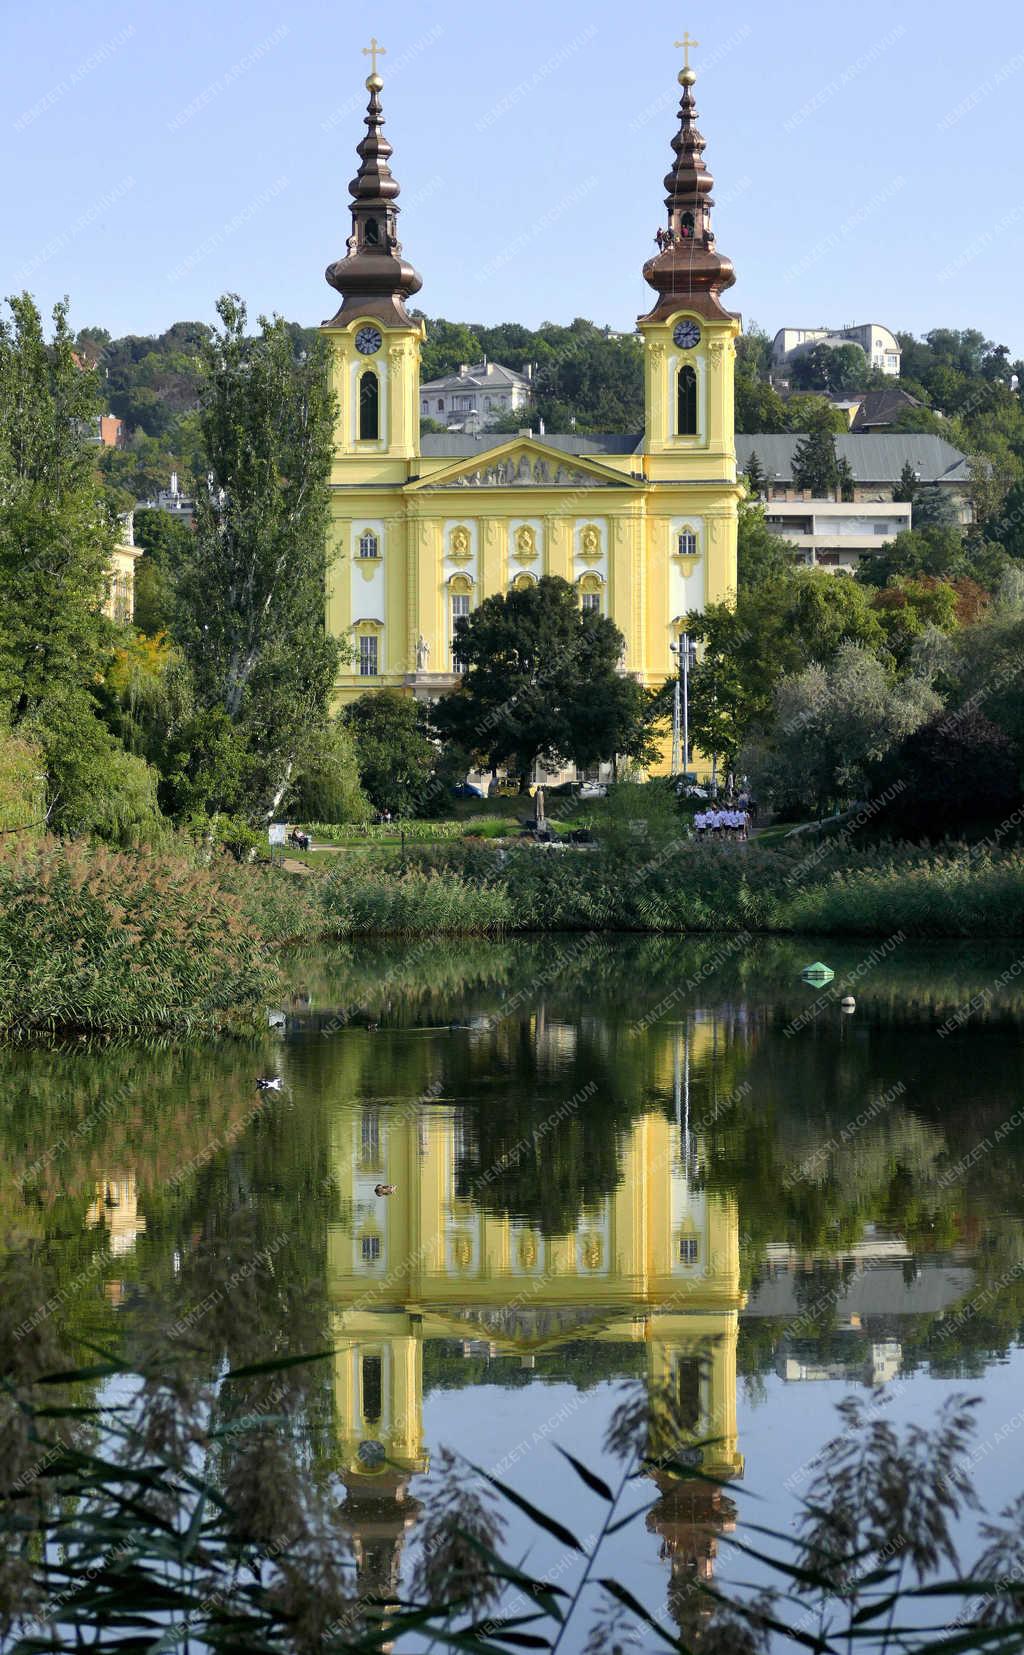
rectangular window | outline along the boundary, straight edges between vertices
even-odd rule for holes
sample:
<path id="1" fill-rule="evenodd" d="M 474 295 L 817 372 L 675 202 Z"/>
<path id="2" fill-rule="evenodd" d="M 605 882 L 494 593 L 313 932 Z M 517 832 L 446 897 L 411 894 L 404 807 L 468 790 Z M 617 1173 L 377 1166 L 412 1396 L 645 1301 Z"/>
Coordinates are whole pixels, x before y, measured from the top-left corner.
<path id="1" fill-rule="evenodd" d="M 698 1357 L 680 1358 L 677 1370 L 678 1398 L 677 1423 L 684 1431 L 697 1432 L 701 1421 L 702 1359 Z"/>
<path id="2" fill-rule="evenodd" d="M 684 1235 L 679 1238 L 679 1248 L 680 1264 L 688 1266 L 696 1265 L 698 1259 L 699 1245 L 697 1237 Z"/>
<path id="3" fill-rule="evenodd" d="M 453 648 L 456 635 L 456 622 L 461 619 L 468 618 L 470 611 L 470 598 L 468 594 L 454 594 L 451 600 L 451 609 Z M 466 669 L 466 662 L 460 657 L 453 653 L 453 671 L 463 673 Z"/>
<path id="4" fill-rule="evenodd" d="M 378 675 L 378 638 L 374 635 L 361 635 L 359 641 L 359 672 L 362 677 L 373 677 Z"/>
<path id="5" fill-rule="evenodd" d="M 595 592 L 583 593 L 582 600 L 582 612 L 587 612 L 600 613 L 600 594 Z"/>
<path id="6" fill-rule="evenodd" d="M 696 535 L 689 531 L 682 531 L 678 537 L 678 552 L 680 556 L 695 556 L 697 552 L 697 542 Z"/>

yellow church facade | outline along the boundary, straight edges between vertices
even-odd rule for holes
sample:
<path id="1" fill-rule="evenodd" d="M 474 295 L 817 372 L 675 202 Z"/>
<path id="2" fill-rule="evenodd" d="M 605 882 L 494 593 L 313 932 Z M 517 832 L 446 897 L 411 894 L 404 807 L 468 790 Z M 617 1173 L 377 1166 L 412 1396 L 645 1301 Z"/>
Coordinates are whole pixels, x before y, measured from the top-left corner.
<path id="1" fill-rule="evenodd" d="M 658 1112 L 636 1119 L 620 1146 L 620 1178 L 617 1188 L 581 1214 L 573 1231 L 551 1236 L 458 1190 L 461 1124 L 455 1111 L 421 1107 L 390 1112 L 368 1105 L 340 1112 L 331 1153 L 343 1218 L 330 1230 L 326 1278 L 332 1303 L 333 1389 L 336 1468 L 349 1494 L 342 1512 L 350 1530 L 361 1585 L 386 1600 L 398 1596 L 401 1554 L 423 1510 L 409 1483 L 431 1467 L 424 1425 L 424 1354 L 430 1341 L 453 1340 L 532 1366 L 539 1355 L 573 1339 L 643 1348 L 645 1380 L 652 1398 L 673 1398 L 671 1440 L 658 1441 L 663 1403 L 653 1405 L 651 1451 L 687 1460 L 701 1476 L 680 1478 L 670 1469 L 648 1468 L 659 1495 L 645 1519 L 671 1569 L 668 1604 L 696 1578 L 711 1580 L 719 1535 L 734 1526 L 735 1508 L 725 1489 L 744 1469 L 737 1424 L 737 1350 L 739 1315 L 746 1302 L 740 1279 L 738 1212 L 734 1200 L 696 1187 L 681 1127 Z M 383 1200 L 374 1193 L 385 1179 L 396 1192 Z M 530 1439 L 554 1456 L 543 1430 Z"/>
<path id="2" fill-rule="evenodd" d="M 736 586 L 737 485 L 733 406 L 734 343 L 741 322 L 720 303 L 720 291 L 734 281 L 732 266 L 715 249 L 710 221 L 711 189 L 692 97 L 693 70 L 685 68 L 674 164 L 666 179 L 667 223 L 643 272 L 658 298 L 638 325 L 643 344 L 645 428 L 640 434 L 421 433 L 420 358 L 425 326 L 405 305 L 422 284 L 397 242 L 397 185 L 388 164 L 392 149 L 382 133 L 381 77 L 373 73 L 358 172 L 350 184 L 352 227 L 345 255 L 328 268 L 327 281 L 343 296 L 339 311 L 322 327 L 330 348 L 337 417 L 331 484 L 331 554 L 326 625 L 350 650 L 335 690 L 339 704 L 379 687 L 432 699 L 458 684 L 455 624 L 485 599 L 555 574 L 573 585 L 582 606 L 611 616 L 625 638 L 622 669 L 647 686 L 659 686 L 677 670 L 672 650 L 687 613 L 730 598 Z"/>

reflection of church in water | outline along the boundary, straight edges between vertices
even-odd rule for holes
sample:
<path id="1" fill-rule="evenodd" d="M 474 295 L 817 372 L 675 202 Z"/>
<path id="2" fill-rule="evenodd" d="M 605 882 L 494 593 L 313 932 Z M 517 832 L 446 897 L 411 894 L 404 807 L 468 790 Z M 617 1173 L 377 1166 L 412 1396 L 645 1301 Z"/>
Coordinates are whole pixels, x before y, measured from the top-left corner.
<path id="1" fill-rule="evenodd" d="M 658 1113 L 640 1117 L 621 1143 L 621 1179 L 614 1191 L 581 1215 L 573 1231 L 553 1237 L 459 1195 L 460 1121 L 449 1109 L 386 1110 L 365 1104 L 337 1117 L 332 1150 L 345 1216 L 329 1236 L 329 1288 L 334 1305 L 335 1401 L 340 1467 L 349 1492 L 346 1509 L 365 1586 L 387 1596 L 396 1588 L 403 1537 L 421 1508 L 408 1494 L 409 1480 L 429 1467 L 423 1432 L 423 1352 L 429 1340 L 455 1340 L 498 1356 L 516 1356 L 526 1366 L 566 1341 L 583 1339 L 644 1346 L 648 1387 L 670 1394 L 685 1437 L 682 1444 L 651 1446 L 690 1459 L 717 1482 L 655 1474 L 661 1497 L 647 1519 L 673 1569 L 669 1603 L 676 1603 L 690 1578 L 711 1578 L 717 1534 L 733 1523 L 734 1506 L 718 1484 L 743 1473 L 736 1428 L 736 1351 L 741 1295 L 737 1211 L 731 1199 L 694 1189 L 684 1158 L 689 1147 L 684 1127 Z M 391 1199 L 373 1194 L 380 1182 L 397 1186 Z"/>

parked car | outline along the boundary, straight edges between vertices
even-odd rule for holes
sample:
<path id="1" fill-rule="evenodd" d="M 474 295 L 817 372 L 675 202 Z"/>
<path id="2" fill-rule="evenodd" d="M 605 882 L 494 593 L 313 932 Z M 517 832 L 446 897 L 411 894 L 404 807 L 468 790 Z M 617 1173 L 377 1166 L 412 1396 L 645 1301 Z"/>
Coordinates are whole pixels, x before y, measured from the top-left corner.
<path id="1" fill-rule="evenodd" d="M 464 799 L 483 799 L 485 795 L 481 788 L 467 782 L 462 782 L 451 786 L 451 793 L 455 798 Z"/>
<path id="2" fill-rule="evenodd" d="M 607 797 L 607 784 L 596 782 L 584 782 L 580 785 L 578 797 L 583 800 Z"/>

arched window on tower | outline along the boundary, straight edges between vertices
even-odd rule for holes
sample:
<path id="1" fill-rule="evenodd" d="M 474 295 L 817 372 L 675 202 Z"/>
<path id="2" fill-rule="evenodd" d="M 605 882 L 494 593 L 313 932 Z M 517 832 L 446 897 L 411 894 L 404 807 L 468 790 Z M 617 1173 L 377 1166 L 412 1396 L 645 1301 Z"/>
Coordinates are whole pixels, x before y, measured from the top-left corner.
<path id="1" fill-rule="evenodd" d="M 694 216 L 692 212 L 687 211 L 682 214 L 680 222 L 680 234 L 682 239 L 692 239 L 694 234 Z"/>
<path id="2" fill-rule="evenodd" d="M 677 383 L 677 434 L 681 436 L 697 435 L 697 376 L 694 368 L 688 364 L 679 369 Z"/>
<path id="3" fill-rule="evenodd" d="M 376 440 L 379 436 L 379 384 L 377 376 L 372 370 L 367 369 L 360 377 L 359 386 L 359 440 Z"/>
<path id="4" fill-rule="evenodd" d="M 367 244 L 375 245 L 379 244 L 379 230 L 378 221 L 374 218 L 370 218 L 365 221 L 364 240 Z"/>

